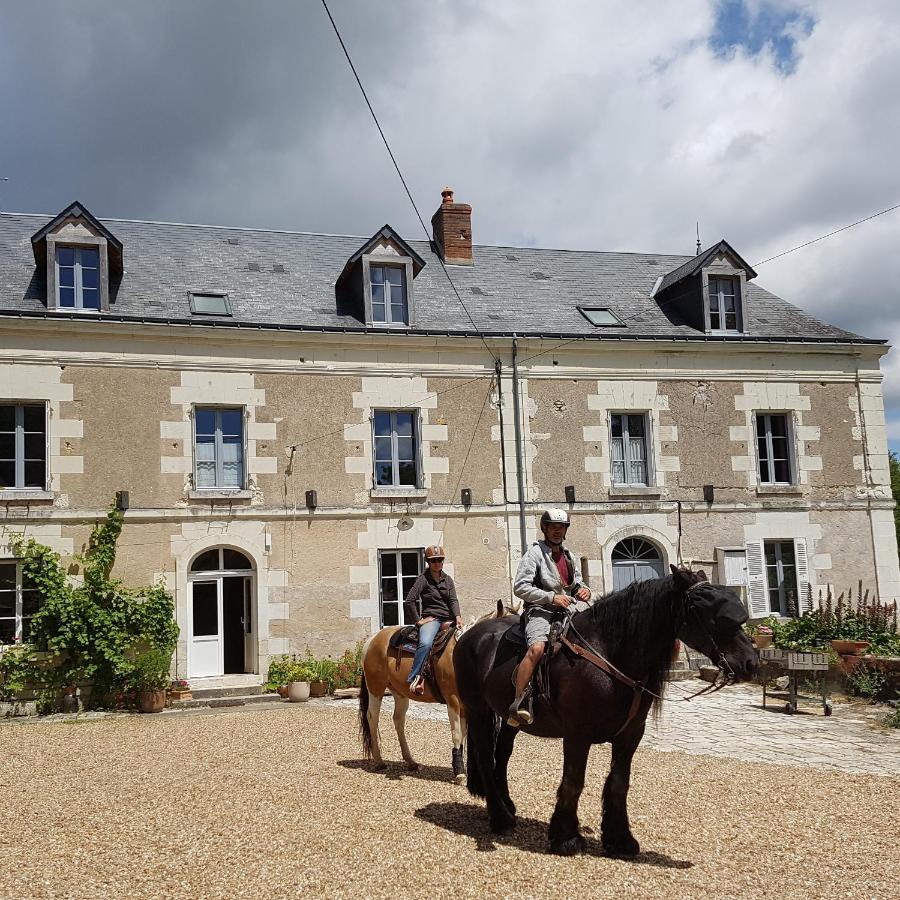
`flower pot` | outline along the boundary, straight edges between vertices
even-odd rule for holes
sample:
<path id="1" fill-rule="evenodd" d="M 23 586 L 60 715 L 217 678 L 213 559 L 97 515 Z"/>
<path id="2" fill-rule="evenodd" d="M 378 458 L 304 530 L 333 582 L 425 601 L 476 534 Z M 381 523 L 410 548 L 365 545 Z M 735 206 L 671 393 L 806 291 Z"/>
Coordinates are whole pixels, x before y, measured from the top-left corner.
<path id="1" fill-rule="evenodd" d="M 288 689 L 286 684 L 282 684 L 277 687 L 277 692 L 279 696 L 283 698 L 287 698 L 288 694 Z"/>
<path id="2" fill-rule="evenodd" d="M 841 655 L 860 655 L 869 645 L 869 641 L 843 640 L 832 640 L 830 643 L 835 652 Z"/>
<path id="3" fill-rule="evenodd" d="M 325 696 L 327 693 L 327 686 L 325 682 L 321 681 L 312 681 L 310 684 L 310 697 L 316 698 Z"/>
<path id="4" fill-rule="evenodd" d="M 310 696 L 310 683 L 305 681 L 297 682 L 291 682 L 287 685 L 288 699 L 292 702 L 303 702 L 308 700 Z"/>
<path id="5" fill-rule="evenodd" d="M 773 635 L 769 634 L 757 634 L 754 639 L 755 644 L 758 649 L 765 649 L 771 647 L 773 642 Z"/>
<path id="6" fill-rule="evenodd" d="M 155 713 L 160 712 L 165 708 L 166 698 L 166 690 L 149 690 L 147 691 L 140 691 L 138 697 L 140 710 L 144 713 Z"/>

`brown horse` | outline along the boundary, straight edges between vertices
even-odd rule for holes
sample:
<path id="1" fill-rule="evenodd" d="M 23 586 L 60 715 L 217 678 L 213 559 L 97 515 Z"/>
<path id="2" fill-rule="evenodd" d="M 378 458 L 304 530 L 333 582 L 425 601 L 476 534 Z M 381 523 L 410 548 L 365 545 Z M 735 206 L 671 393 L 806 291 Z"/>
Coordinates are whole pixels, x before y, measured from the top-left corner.
<path id="1" fill-rule="evenodd" d="M 371 637 L 364 648 L 362 661 L 363 673 L 361 685 L 359 709 L 359 726 L 365 757 L 374 761 L 376 769 L 386 769 L 381 753 L 378 725 L 382 702 L 386 690 L 390 691 L 394 699 L 393 719 L 404 761 L 410 770 L 416 770 L 418 766 L 411 753 L 405 736 L 405 723 L 410 699 L 420 702 L 435 703 L 441 702 L 433 693 L 426 680 L 424 695 L 415 695 L 410 692 L 407 680 L 412 667 L 413 657 L 402 652 L 399 656 L 389 652 L 389 640 L 402 626 L 384 627 Z M 441 694 L 446 702 L 453 744 L 452 761 L 454 780 L 461 785 L 465 780 L 463 748 L 466 732 L 466 722 L 463 708 L 457 689 L 453 661 L 453 651 L 456 645 L 455 634 L 449 640 L 442 654 L 433 664 L 434 676 Z M 480 617 L 477 622 L 513 614 L 514 610 L 505 608 L 502 600 L 498 600 L 496 610 Z"/>

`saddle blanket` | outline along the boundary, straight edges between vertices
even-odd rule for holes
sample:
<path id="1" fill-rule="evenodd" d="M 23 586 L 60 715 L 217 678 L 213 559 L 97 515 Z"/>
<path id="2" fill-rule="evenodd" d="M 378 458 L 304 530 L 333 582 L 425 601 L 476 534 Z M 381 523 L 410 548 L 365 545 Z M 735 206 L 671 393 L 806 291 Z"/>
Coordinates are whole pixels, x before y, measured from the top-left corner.
<path id="1" fill-rule="evenodd" d="M 414 624 L 400 629 L 391 639 L 389 645 L 393 651 L 414 655 L 418 646 L 418 629 Z M 448 625 L 441 628 L 436 637 L 432 646 L 431 656 L 436 659 L 440 656 L 454 633 L 454 629 Z"/>

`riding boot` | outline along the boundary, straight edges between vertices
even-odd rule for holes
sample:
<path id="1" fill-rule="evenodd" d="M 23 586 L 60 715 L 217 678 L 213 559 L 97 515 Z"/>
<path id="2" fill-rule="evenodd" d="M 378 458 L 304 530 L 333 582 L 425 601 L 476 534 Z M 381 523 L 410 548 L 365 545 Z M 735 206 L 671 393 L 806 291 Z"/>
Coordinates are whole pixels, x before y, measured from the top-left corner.
<path id="1" fill-rule="evenodd" d="M 531 691 L 527 688 L 524 693 L 515 699 L 508 710 L 507 719 L 507 723 L 512 727 L 518 727 L 521 725 L 529 725 L 533 722 L 533 718 L 531 700 Z"/>

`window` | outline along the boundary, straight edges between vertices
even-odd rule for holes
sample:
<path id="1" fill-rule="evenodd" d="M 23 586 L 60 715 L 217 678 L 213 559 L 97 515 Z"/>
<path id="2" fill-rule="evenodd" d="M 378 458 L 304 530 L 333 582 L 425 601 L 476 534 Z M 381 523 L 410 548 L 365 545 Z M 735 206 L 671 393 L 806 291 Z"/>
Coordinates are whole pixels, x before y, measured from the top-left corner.
<path id="1" fill-rule="evenodd" d="M 46 490 L 46 412 L 44 404 L 27 405 L 0 405 L 0 489 L 31 489 Z"/>
<path id="2" fill-rule="evenodd" d="M 189 294 L 191 313 L 201 315 L 214 315 L 231 316 L 232 314 L 230 305 L 227 294 L 215 293 L 193 293 Z"/>
<path id="3" fill-rule="evenodd" d="M 583 307 L 578 305 L 579 312 L 593 325 L 597 327 L 604 326 L 623 326 L 624 324 L 618 317 L 607 308 Z"/>
<path id="4" fill-rule="evenodd" d="M 649 485 L 648 459 L 646 434 L 647 418 L 645 414 L 623 414 L 611 414 L 610 422 L 611 440 L 611 472 L 613 485 L 622 486 Z"/>
<path id="5" fill-rule="evenodd" d="M 30 638 L 30 621 L 39 606 L 39 593 L 24 576 L 21 564 L 14 561 L 0 562 L 0 644 L 27 642 Z"/>
<path id="6" fill-rule="evenodd" d="M 792 483 L 790 437 L 790 428 L 787 414 L 780 413 L 757 413 L 758 476 L 761 484 L 781 484 L 788 485 Z"/>
<path id="7" fill-rule="evenodd" d="M 59 246 L 56 251 L 58 306 L 63 309 L 100 310 L 99 251 L 94 247 L 85 247 Z"/>
<path id="8" fill-rule="evenodd" d="M 772 614 L 785 616 L 799 616 L 798 601 L 798 583 L 794 541 L 764 541 L 764 556 L 769 605 Z"/>
<path id="9" fill-rule="evenodd" d="M 738 290 L 737 285 L 738 279 L 732 277 L 710 276 L 709 281 L 709 318 L 711 331 L 739 333 L 740 329 L 738 310 Z"/>
<path id="10" fill-rule="evenodd" d="M 405 280 L 405 270 L 395 266 L 383 266 L 371 265 L 370 270 L 372 301 L 372 322 L 392 324 L 409 324 Z"/>
<path id="11" fill-rule="evenodd" d="M 404 620 L 403 603 L 404 599 L 422 570 L 422 550 L 403 550 L 401 551 L 381 551 L 379 556 L 380 568 L 380 619 L 382 627 L 401 624 L 414 624 L 414 620 L 408 621 Z"/>
<path id="12" fill-rule="evenodd" d="M 412 412 L 399 412 L 375 411 L 373 425 L 374 435 L 375 487 L 416 487 L 418 483 L 416 420 L 416 414 Z"/>
<path id="13" fill-rule="evenodd" d="M 195 413 L 195 484 L 198 489 L 241 489 L 244 483 L 243 438 L 243 410 L 239 408 L 196 408 Z"/>

